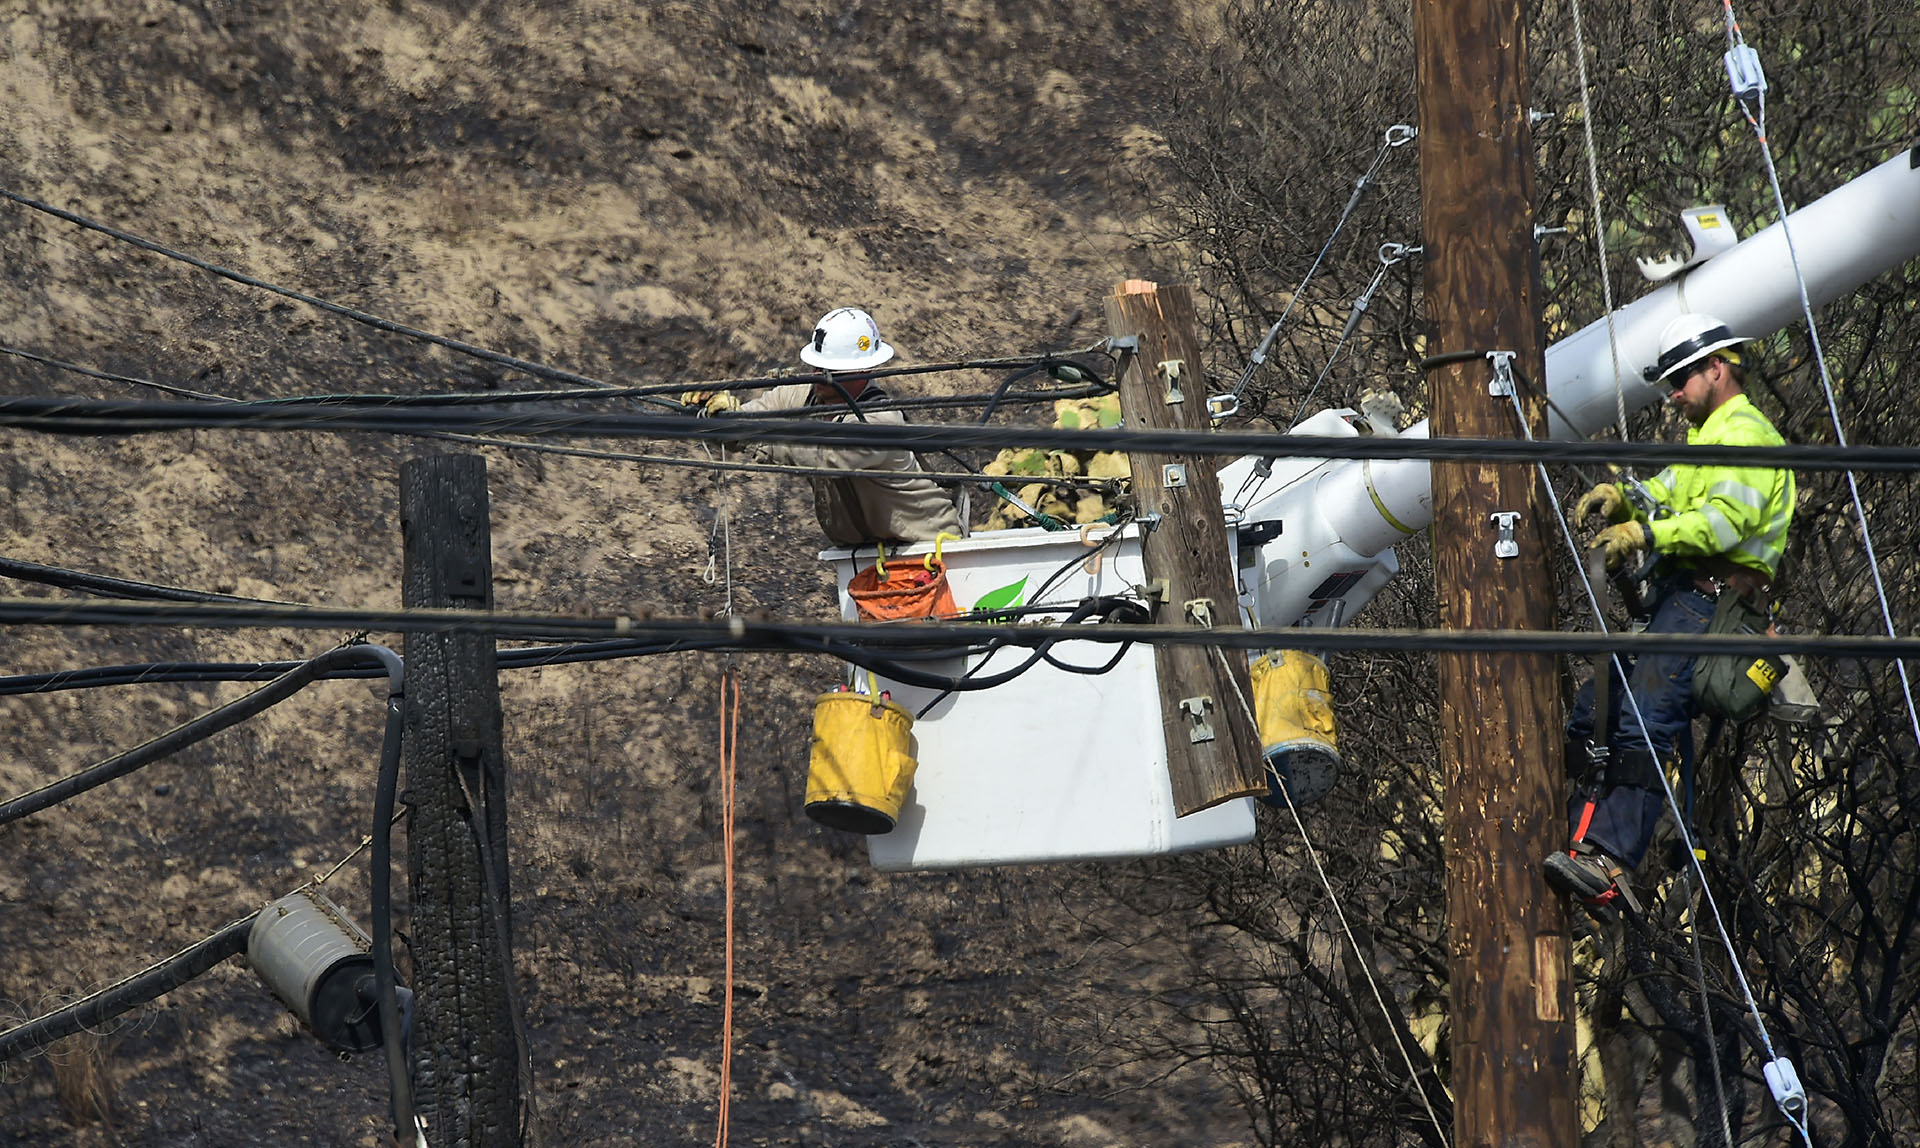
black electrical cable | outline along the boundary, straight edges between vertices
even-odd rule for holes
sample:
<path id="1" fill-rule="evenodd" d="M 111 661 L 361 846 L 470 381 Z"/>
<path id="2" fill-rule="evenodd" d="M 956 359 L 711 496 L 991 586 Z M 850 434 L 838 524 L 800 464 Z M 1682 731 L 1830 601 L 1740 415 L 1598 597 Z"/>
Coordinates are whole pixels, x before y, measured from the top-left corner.
<path id="1" fill-rule="evenodd" d="M 1427 373 L 1441 366 L 1473 361 L 1485 361 L 1488 353 L 1484 351 L 1462 350 L 1464 351 L 1443 352 L 1422 358 L 1419 362 L 1418 367 L 1422 373 Z"/>
<path id="2" fill-rule="evenodd" d="M 119 375 L 78 364 L 39 355 L 13 346 L 0 344 L 0 353 L 32 361 L 64 371 L 100 380 L 150 388 L 199 400 L 220 402 L 233 401 L 224 396 L 193 390 L 138 377 Z"/>
<path id="3" fill-rule="evenodd" d="M 262 602 L 271 600 L 207 592 L 128 580 L 0 557 L 0 576 L 63 588 L 95 592 L 111 597 L 131 599 L 218 602 Z"/>
<path id="4" fill-rule="evenodd" d="M 251 717 L 294 694 L 333 668 L 368 661 L 380 647 L 360 645 L 335 648 L 295 667 L 261 689 L 193 719 L 137 747 L 0 804 L 0 827 L 121 777 Z"/>
<path id="5" fill-rule="evenodd" d="M 144 1004 L 211 970 L 222 961 L 245 952 L 257 912 L 236 921 L 178 953 L 83 999 L 0 1033 L 0 1061 L 12 1060 Z M 360 645 L 330 651 L 304 665 L 331 664 L 346 657 L 374 664 L 391 679 L 380 779 L 386 787 L 387 807 L 376 812 L 385 814 L 375 832 L 374 853 L 376 860 L 391 844 L 384 831 L 391 828 L 392 780 L 397 774 L 405 712 L 401 700 L 404 681 L 403 665 L 397 655 L 382 646 Z M 384 1006 L 394 1005 L 390 950 L 375 948 L 376 977 L 380 973 L 382 952 L 388 955 L 387 981 L 382 984 L 382 1031 L 396 1036 L 401 1030 L 396 1007 L 390 1016 Z M 378 875 L 389 870 L 377 867 L 372 909 L 376 938 L 388 920 L 389 891 L 381 886 Z M 258 699 L 264 690 L 242 701 Z M 398 1058 L 404 1073 L 405 1059 Z"/>
<path id="6" fill-rule="evenodd" d="M 1047 663 L 1066 672 L 1083 675 L 1098 676 L 1111 672 L 1133 647 L 1132 643 L 1122 643 L 1105 663 L 1098 666 L 1082 666 L 1065 662 L 1057 658 L 1049 651 L 1043 649 L 1042 654 Z"/>
<path id="7" fill-rule="evenodd" d="M 269 681 L 305 664 L 298 661 L 264 662 L 159 662 L 97 667 L 0 677 L 0 697 L 129 685 Z M 701 641 L 620 639 L 531 647 L 502 647 L 495 652 L 498 669 L 524 669 L 672 653 L 717 651 L 731 648 L 731 639 L 720 638 Z M 337 667 L 318 674 L 315 680 L 375 679 L 387 672 L 379 666 L 368 664 Z"/>
<path id="8" fill-rule="evenodd" d="M 611 385 L 593 378 L 432 333 L 264 281 L 31 198 L 0 188 L 1 198 L 191 266 L 218 277 L 289 298 L 388 333 L 402 335 L 539 377 L 591 387 L 605 387 Z"/>
<path id="9" fill-rule="evenodd" d="M 222 404 L 243 402 L 263 406 L 298 407 L 353 406 L 382 407 L 422 407 L 493 406 L 519 403 L 598 402 L 683 395 L 690 390 L 727 391 L 756 390 L 802 382 L 824 381 L 824 374 L 786 374 L 632 387 L 605 385 L 595 388 L 403 394 L 377 392 L 309 394 L 248 399 L 189 389 L 140 377 L 115 374 L 0 344 L 0 352 L 94 379 L 149 388 L 201 401 Z M 1093 380 L 1084 385 L 1011 392 L 996 398 L 996 392 L 894 397 L 863 405 L 869 411 L 961 408 L 999 402 L 1029 405 L 1112 394 L 1116 388 L 1089 367 L 1041 356 L 1037 359 L 1004 359 L 942 363 L 872 371 L 875 378 L 949 371 L 1001 368 L 1022 363 L 1052 364 L 1046 368 L 1058 378 L 1061 365 L 1070 366 L 1079 377 Z M 735 412 L 732 417 L 779 416 L 777 412 Z M 665 404 L 682 413 L 697 409 L 676 401 Z"/>
<path id="10" fill-rule="evenodd" d="M 244 953 L 257 912 L 226 925 L 212 935 L 137 973 L 76 1001 L 0 1033 L 0 1063 L 27 1056 L 55 1042 L 102 1023 L 161 996 L 207 972 L 230 957 Z"/>
<path id="11" fill-rule="evenodd" d="M 978 421 L 978 425 L 986 425 L 1014 383 L 1043 369 L 1043 365 L 1034 365 L 1008 375 L 996 388 L 989 399 Z"/>
<path id="12" fill-rule="evenodd" d="M 947 686 L 937 688 L 941 691 L 919 710 L 915 717 L 924 718 L 931 709 L 953 693 L 989 689 L 1015 679 L 1047 657 L 1054 641 L 1047 641 L 1038 646 L 1028 658 L 1012 669 L 988 676 L 978 676 L 990 659 L 1005 644 L 996 644 L 985 652 L 977 664 L 967 669 Z M 1075 625 L 1101 611 L 1103 605 L 1112 600 L 1107 598 L 1088 598 L 1077 604 L 1061 623 L 1062 627 Z"/>
<path id="13" fill-rule="evenodd" d="M 156 603 L 84 600 L 0 599 L 0 624 L 184 626 L 227 628 L 294 628 L 383 633 L 487 633 L 503 640 L 570 642 L 619 638 L 695 644 L 710 651 L 739 652 L 811 648 L 826 640 L 870 649 L 919 648 L 945 643 L 962 648 L 981 641 L 978 625 L 927 620 L 904 626 L 851 623 L 802 623 L 736 616 L 711 621 L 577 615 L 542 615 L 421 608 L 374 610 L 217 603 Z M 1775 653 L 1874 659 L 1920 656 L 1920 636 L 1790 634 L 1770 636 L 1528 630 L 1373 630 L 1354 628 L 1273 627 L 1221 628 L 1103 623 L 1082 628 L 1076 639 L 1233 649 L 1298 648 L 1310 652 L 1356 650 L 1540 653 L 1590 655 L 1607 652 L 1713 654 Z M 1058 627 L 1013 624 L 997 629 L 995 640 L 1030 647 L 1058 639 Z"/>
<path id="14" fill-rule="evenodd" d="M 1128 517 L 1116 522 L 1106 535 L 1088 547 L 1088 553 L 1077 554 L 1059 567 L 1033 593 L 1032 597 L 1037 600 L 1042 598 L 1063 578 L 1073 570 L 1117 545 L 1123 535 L 1122 528 L 1132 519 Z"/>
<path id="15" fill-rule="evenodd" d="M 570 437 L 627 437 L 719 443 L 782 442 L 934 452 L 942 448 L 1015 446 L 1213 456 L 1255 455 L 1278 458 L 1467 460 L 1516 463 L 1565 462 L 1675 463 L 1825 470 L 1885 471 L 1920 469 L 1920 447 L 1788 445 L 1761 447 L 1690 444 L 1393 436 L 1307 436 L 1218 431 L 1061 429 L 950 424 L 867 424 L 799 419 L 757 420 L 615 413 L 434 411 L 428 419 L 413 411 L 343 407 L 320 410 L 263 408 L 246 403 L 219 404 L 0 397 L 0 425 L 60 434 L 119 435 L 201 429 L 291 430 L 330 433 L 357 432 L 416 434 L 465 430 Z"/>
<path id="16" fill-rule="evenodd" d="M 397 1144 L 414 1138 L 416 1124 L 411 1098 L 410 1062 L 403 1044 L 392 944 L 391 899 L 391 827 L 394 816 L 405 719 L 404 694 L 404 665 L 388 650 L 384 662 L 390 678 L 385 735 L 377 777 L 370 861 L 371 879 L 370 902 L 373 954 L 384 1050 L 388 1069 L 391 1106 Z"/>

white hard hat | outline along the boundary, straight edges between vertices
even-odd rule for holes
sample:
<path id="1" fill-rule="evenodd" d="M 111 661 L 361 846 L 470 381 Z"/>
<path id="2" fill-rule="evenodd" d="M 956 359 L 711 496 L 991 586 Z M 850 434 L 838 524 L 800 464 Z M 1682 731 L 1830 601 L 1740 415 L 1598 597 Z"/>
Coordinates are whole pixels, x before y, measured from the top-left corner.
<path id="1" fill-rule="evenodd" d="M 877 367 L 893 357 L 895 349 L 882 338 L 876 322 L 865 310 L 843 306 L 828 313 L 816 323 L 810 342 L 800 351 L 800 358 L 807 364 L 827 370 L 848 371 Z"/>
<path id="2" fill-rule="evenodd" d="M 1738 352 L 1729 352 L 1725 348 L 1736 347 L 1745 340 L 1734 336 L 1726 324 L 1714 316 L 1702 313 L 1685 313 L 1671 320 L 1662 332 L 1659 343 L 1660 351 L 1657 363 L 1643 371 L 1643 375 L 1650 383 L 1664 380 L 1690 365 L 1717 352 L 1737 365 L 1741 362 Z"/>

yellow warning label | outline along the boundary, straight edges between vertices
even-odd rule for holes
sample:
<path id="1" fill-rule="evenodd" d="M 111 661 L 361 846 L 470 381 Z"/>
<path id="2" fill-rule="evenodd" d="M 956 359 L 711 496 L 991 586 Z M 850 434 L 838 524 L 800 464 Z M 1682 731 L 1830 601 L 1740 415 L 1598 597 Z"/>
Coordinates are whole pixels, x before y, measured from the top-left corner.
<path id="1" fill-rule="evenodd" d="M 1757 659 L 1747 668 L 1746 675 L 1763 693 L 1770 692 L 1778 680 L 1778 675 L 1770 663 L 1763 659 Z"/>
<path id="2" fill-rule="evenodd" d="M 1718 229 L 1721 225 L 1717 215 L 1709 213 L 1705 213 L 1696 217 L 1698 223 L 1702 230 L 1713 229 Z"/>

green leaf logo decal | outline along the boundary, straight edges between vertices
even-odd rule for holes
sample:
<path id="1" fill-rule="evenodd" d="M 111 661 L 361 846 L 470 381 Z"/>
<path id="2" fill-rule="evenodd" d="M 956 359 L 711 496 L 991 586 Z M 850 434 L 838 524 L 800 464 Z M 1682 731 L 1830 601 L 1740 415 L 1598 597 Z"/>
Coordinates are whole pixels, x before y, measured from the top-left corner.
<path id="1" fill-rule="evenodd" d="M 991 591 L 977 600 L 972 609 L 978 611 L 988 611 L 1001 610 L 1021 605 L 1024 591 L 1028 578 L 1024 575 L 1019 581 Z"/>

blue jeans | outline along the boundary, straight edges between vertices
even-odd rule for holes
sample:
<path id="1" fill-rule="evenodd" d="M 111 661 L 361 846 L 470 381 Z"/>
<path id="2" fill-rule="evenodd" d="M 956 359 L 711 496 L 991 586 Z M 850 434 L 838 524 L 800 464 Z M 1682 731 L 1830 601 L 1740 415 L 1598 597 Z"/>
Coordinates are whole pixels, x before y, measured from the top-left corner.
<path id="1" fill-rule="evenodd" d="M 1598 798 L 1585 840 L 1629 868 L 1636 868 L 1644 856 L 1666 802 L 1656 770 L 1675 757 L 1692 760 L 1691 722 L 1698 713 L 1692 690 L 1694 656 L 1685 654 L 1655 654 L 1636 659 L 1620 658 L 1627 672 L 1625 688 L 1615 670 L 1609 699 L 1613 732 L 1605 787 Z M 1716 600 L 1698 589 L 1689 574 L 1667 579 L 1656 588 L 1657 601 L 1647 633 L 1701 634 L 1708 630 Z M 1587 746 L 1595 731 L 1595 687 L 1590 680 L 1578 692 L 1567 726 L 1569 773 L 1584 773 Z M 1576 792 L 1569 805 L 1570 821 L 1577 834 L 1585 797 Z M 1636 706 L 1624 705 L 1623 696 L 1630 692 Z"/>

